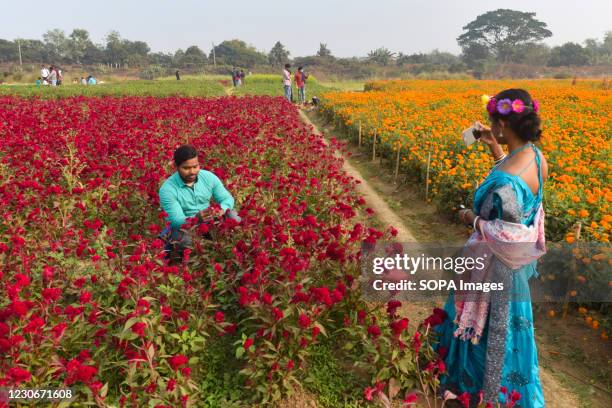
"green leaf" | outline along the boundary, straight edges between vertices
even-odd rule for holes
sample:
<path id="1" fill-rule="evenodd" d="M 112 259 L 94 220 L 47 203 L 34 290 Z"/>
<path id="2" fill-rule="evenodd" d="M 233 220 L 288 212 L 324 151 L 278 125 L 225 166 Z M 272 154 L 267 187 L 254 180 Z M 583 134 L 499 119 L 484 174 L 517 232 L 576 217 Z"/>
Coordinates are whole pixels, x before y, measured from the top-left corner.
<path id="1" fill-rule="evenodd" d="M 136 316 L 129 319 L 127 321 L 124 326 L 123 332 L 125 332 L 128 330 L 136 323 L 140 320 L 140 317 Z"/>
<path id="2" fill-rule="evenodd" d="M 107 395 L 109 384 L 108 386 L 108 382 L 104 384 L 104 385 L 100 390 L 100 395 L 101 397 L 105 397 Z"/>
<path id="3" fill-rule="evenodd" d="M 327 334 L 325 329 L 323 325 L 322 326 L 319 322 L 315 322 L 314 325 L 314 326 L 318 327 L 323 335 L 327 337 Z"/>
<path id="4" fill-rule="evenodd" d="M 240 359 L 244 354 L 246 350 L 241 346 L 236 349 L 236 353 L 235 354 L 237 359 Z"/>

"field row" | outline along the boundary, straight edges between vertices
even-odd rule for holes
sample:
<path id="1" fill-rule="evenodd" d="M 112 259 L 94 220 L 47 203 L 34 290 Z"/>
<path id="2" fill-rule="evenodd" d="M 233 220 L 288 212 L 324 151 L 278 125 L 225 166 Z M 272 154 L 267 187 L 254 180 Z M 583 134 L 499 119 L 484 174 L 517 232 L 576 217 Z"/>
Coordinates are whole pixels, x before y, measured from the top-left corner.
<path id="1" fill-rule="evenodd" d="M 374 308 L 363 301 L 355 278 L 359 273 L 357 259 L 362 242 L 372 243 L 391 236 L 356 221 L 364 201 L 354 193 L 354 181 L 342 171 L 342 164 L 320 138 L 301 122 L 296 110 L 282 98 L 259 97 L 203 99 L 195 98 L 72 98 L 48 100 L 0 97 L 0 193 L 2 212 L 0 236 L 0 385 L 27 388 L 73 388 L 80 402 L 132 403 L 136 406 L 228 406 L 279 399 L 306 379 L 320 341 L 326 337 L 345 348 L 335 351 L 335 357 L 343 356 L 343 364 L 360 363 L 358 379 L 346 399 L 360 401 L 367 385 L 369 394 L 413 390 L 417 385 L 416 364 L 426 364 L 434 357 L 428 345 L 427 327 L 408 330 L 408 320 L 398 315 L 399 302 Z M 162 242 L 155 238 L 164 225 L 156 191 L 171 171 L 172 150 L 186 141 L 198 147 L 202 166 L 218 175 L 235 198 L 242 224 L 229 220 L 209 226 L 213 240 L 196 239 L 193 251 L 186 251 L 184 265 L 170 267 L 161 257 Z"/>
<path id="2" fill-rule="evenodd" d="M 549 239 L 573 241 L 573 226 L 580 222 L 582 226 L 582 237 L 587 240 L 607 243 L 612 225 L 610 178 L 612 174 L 611 145 L 612 126 L 609 119 L 612 115 L 612 101 L 609 90 L 601 89 L 601 81 L 581 81 L 573 85 L 568 81 L 384 81 L 367 84 L 364 93 L 326 93 L 323 99 L 323 111 L 329 118 L 340 121 L 356 136 L 361 123 L 364 143 L 372 147 L 375 132 L 377 147 L 380 154 L 394 157 L 400 149 L 401 170 L 424 181 L 428 161 L 430 157 L 430 196 L 442 206 L 455 206 L 459 203 L 471 202 L 471 193 L 487 174 L 492 164 L 488 150 L 478 143 L 466 148 L 461 139 L 461 132 L 476 120 L 487 123 L 488 119 L 480 98 L 483 94 L 492 95 L 505 88 L 520 87 L 528 90 L 534 98 L 540 100 L 543 125 L 541 147 L 548 160 L 550 175 L 544 198 L 548 219 L 547 232 Z"/>

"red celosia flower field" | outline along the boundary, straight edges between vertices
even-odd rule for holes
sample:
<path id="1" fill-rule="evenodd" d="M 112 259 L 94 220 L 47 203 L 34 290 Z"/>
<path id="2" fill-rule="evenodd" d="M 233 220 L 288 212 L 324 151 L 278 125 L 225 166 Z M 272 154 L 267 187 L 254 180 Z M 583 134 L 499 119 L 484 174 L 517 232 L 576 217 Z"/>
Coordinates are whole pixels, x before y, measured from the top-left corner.
<path id="1" fill-rule="evenodd" d="M 302 380 L 312 346 L 324 336 L 334 336 L 348 357 L 360 362 L 376 392 L 394 394 L 416 388 L 415 363 L 428 351 L 421 347 L 427 328 L 408 335 L 408 321 L 397 314 L 398 304 L 389 305 L 388 313 L 361 301 L 356 282 L 360 244 L 383 238 L 383 233 L 355 221 L 364 201 L 353 192 L 354 181 L 345 175 L 331 148 L 300 121 L 296 110 L 284 99 L 264 97 L 207 99 L 187 98 L 74 98 L 46 100 L 0 97 L 0 212 L 0 386 L 31 388 L 73 388 L 77 401 L 126 406 L 201 406 L 205 396 L 200 386 L 208 364 L 200 356 L 210 342 L 221 337 L 233 345 L 242 380 L 253 401 L 278 400 Z M 171 174 L 173 149 L 186 141 L 198 147 L 201 165 L 219 176 L 234 196 L 242 224 L 229 220 L 209 227 L 213 240 L 196 240 L 193 251 L 186 250 L 183 265 L 169 266 L 162 256 L 162 242 L 155 238 L 165 225 L 157 194 L 161 182 Z"/>

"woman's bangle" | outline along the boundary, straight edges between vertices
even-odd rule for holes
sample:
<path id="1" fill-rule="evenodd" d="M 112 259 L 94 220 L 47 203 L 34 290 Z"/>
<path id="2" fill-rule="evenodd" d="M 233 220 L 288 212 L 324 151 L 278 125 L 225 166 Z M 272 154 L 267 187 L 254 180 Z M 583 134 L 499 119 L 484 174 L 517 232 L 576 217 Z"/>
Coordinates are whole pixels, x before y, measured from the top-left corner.
<path id="1" fill-rule="evenodd" d="M 498 163 L 504 159 L 506 158 L 506 154 L 505 153 L 503 154 L 499 157 L 498 158 L 494 158 L 494 162 L 497 163 Z"/>
<path id="2" fill-rule="evenodd" d="M 477 230 L 477 222 L 480 218 L 480 216 L 476 216 L 473 222 L 473 229 L 476 230 Z"/>

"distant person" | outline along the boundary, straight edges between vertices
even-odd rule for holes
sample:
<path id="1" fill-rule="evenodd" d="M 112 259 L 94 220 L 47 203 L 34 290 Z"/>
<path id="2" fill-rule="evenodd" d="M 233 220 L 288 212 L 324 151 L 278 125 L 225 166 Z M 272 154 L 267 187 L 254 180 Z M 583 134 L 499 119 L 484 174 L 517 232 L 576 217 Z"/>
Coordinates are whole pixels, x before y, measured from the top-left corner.
<path id="1" fill-rule="evenodd" d="M 237 81 L 236 83 L 237 74 L 235 66 L 233 69 L 232 67 L 232 71 L 231 73 L 233 85 L 235 88 L 237 85 Z"/>
<path id="2" fill-rule="evenodd" d="M 81 77 L 80 80 L 81 85 L 87 85 L 87 79 L 85 77 Z"/>
<path id="3" fill-rule="evenodd" d="M 241 81 L 241 85 L 244 85 L 245 81 L 245 75 L 246 77 L 244 70 L 241 69 L 239 73 L 240 81 Z"/>
<path id="4" fill-rule="evenodd" d="M 46 82 L 48 83 L 48 79 L 50 72 L 44 65 L 41 68 L 40 75 L 41 73 L 41 80 L 43 83 Z"/>
<path id="5" fill-rule="evenodd" d="M 59 87 L 62 83 L 63 79 L 62 70 L 58 68 L 56 68 L 57 74 L 57 84 Z"/>
<path id="6" fill-rule="evenodd" d="M 176 76 L 176 80 L 180 80 L 181 79 L 180 76 L 179 70 L 176 70 L 175 74 Z"/>
<path id="7" fill-rule="evenodd" d="M 52 65 L 49 70 L 49 81 L 52 87 L 53 86 L 57 86 L 58 73 L 54 65 Z"/>
<path id="8" fill-rule="evenodd" d="M 304 104 L 306 103 L 305 90 L 305 82 L 308 77 L 308 76 L 304 71 L 303 67 L 301 65 L 299 68 L 298 66 L 298 71 L 296 72 L 295 77 L 296 85 L 298 89 L 298 99 L 300 103 Z"/>
<path id="9" fill-rule="evenodd" d="M 87 85 L 95 85 L 97 84 L 97 80 L 91 75 L 89 75 L 89 77 L 87 79 Z"/>
<path id="10" fill-rule="evenodd" d="M 287 100 L 291 102 L 293 98 L 292 97 L 292 86 L 291 73 L 290 69 L 291 65 L 287 63 L 283 71 L 283 77 L 284 95 Z"/>
<path id="11" fill-rule="evenodd" d="M 35 83 L 37 87 L 39 87 L 43 84 L 42 83 L 41 77 L 38 77 Z"/>

